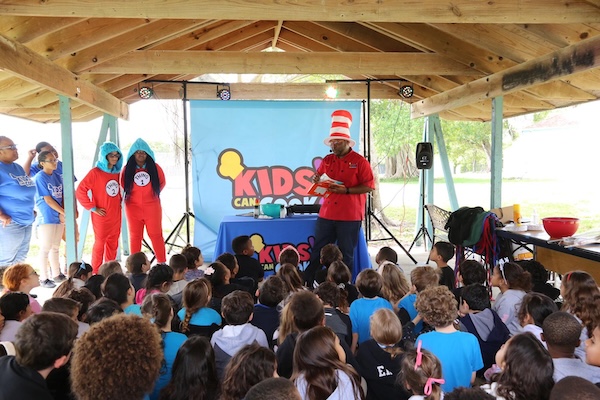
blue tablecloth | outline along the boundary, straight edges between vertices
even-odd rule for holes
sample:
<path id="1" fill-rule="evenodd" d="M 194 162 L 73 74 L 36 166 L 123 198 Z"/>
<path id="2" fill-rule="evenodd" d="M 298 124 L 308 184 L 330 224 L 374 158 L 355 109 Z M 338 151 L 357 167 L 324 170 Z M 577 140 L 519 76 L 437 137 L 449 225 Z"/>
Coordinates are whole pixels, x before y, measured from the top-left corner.
<path id="1" fill-rule="evenodd" d="M 280 251 L 290 243 L 298 249 L 300 256 L 300 269 L 304 270 L 309 264 L 311 250 L 314 243 L 314 235 L 317 215 L 310 214 L 296 215 L 282 219 L 255 219 L 251 217 L 231 216 L 224 217 L 220 225 L 216 241 L 215 252 L 215 257 L 225 252 L 232 252 L 231 243 L 236 236 L 247 235 L 252 238 L 256 253 L 254 257 L 260 261 L 264 268 L 266 276 L 273 275 Z M 358 244 L 354 255 L 353 281 L 361 270 L 371 268 L 371 262 L 362 226 L 359 232 Z"/>

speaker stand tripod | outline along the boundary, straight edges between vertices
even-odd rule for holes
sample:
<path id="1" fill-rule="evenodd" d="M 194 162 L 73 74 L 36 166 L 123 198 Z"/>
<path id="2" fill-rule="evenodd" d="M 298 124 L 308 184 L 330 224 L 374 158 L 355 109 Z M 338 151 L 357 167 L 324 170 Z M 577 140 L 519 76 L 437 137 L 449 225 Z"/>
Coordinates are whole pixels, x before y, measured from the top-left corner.
<path id="1" fill-rule="evenodd" d="M 425 170 L 421 168 L 421 192 L 420 197 L 421 225 L 413 241 L 408 250 L 409 252 L 419 239 L 423 238 L 424 246 L 425 250 L 427 250 L 427 239 L 429 239 L 429 242 L 433 245 L 432 239 L 428 231 L 425 226 Z"/>

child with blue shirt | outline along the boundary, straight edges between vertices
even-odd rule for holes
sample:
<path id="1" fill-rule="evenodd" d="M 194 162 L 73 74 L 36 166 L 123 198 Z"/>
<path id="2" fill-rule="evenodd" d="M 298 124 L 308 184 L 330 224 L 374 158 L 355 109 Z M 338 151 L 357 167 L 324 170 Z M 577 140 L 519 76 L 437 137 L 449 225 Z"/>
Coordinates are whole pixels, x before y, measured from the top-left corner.
<path id="1" fill-rule="evenodd" d="M 439 275 L 433 267 L 427 266 L 413 268 L 410 276 L 412 286 L 410 291 L 398 302 L 398 316 L 403 326 L 414 320 L 417 316 L 418 313 L 415 307 L 415 303 L 417 298 L 417 294 L 428 287 L 437 286 L 439 281 Z M 421 332 L 423 328 L 423 324 L 420 320 L 414 327 L 413 331 L 416 335 Z"/>
<path id="2" fill-rule="evenodd" d="M 438 286 L 424 289 L 418 294 L 415 306 L 425 322 L 434 327 L 435 331 L 424 333 L 419 336 L 423 349 L 429 350 L 440 360 L 445 381 L 442 385 L 443 392 L 449 392 L 460 386 L 469 387 L 474 381 L 476 372 L 483 367 L 483 362 L 479 342 L 473 334 L 459 331 L 454 327 L 453 322 L 457 316 L 457 303 L 453 294 L 446 286 Z"/>
<path id="3" fill-rule="evenodd" d="M 208 307 L 212 293 L 211 283 L 205 278 L 200 278 L 192 281 L 187 284 L 183 291 L 183 307 L 177 314 L 182 322 L 180 331 L 188 335 L 197 333 L 210 338 L 214 332 L 220 328 L 222 321 L 221 316 L 214 310 Z"/>
<path id="4" fill-rule="evenodd" d="M 39 263 L 40 267 L 40 279 L 43 285 L 48 287 L 52 286 L 47 273 L 46 265 L 50 264 L 52 275 L 55 281 L 62 281 L 67 280 L 65 276 L 61 274 L 59 260 L 59 248 L 64 229 L 64 218 L 65 212 L 63 206 L 63 181 L 62 176 L 57 171 L 57 159 L 55 155 L 49 151 L 42 151 L 38 157 L 38 161 L 43 170 L 34 177 L 36 188 L 36 207 L 38 211 L 37 218 L 37 222 L 38 226 L 37 230 L 40 241 Z"/>
<path id="5" fill-rule="evenodd" d="M 167 385 L 171 379 L 171 372 L 175 358 L 179 349 L 187 339 L 186 335 L 171 331 L 171 322 L 174 314 L 168 295 L 161 293 L 156 293 L 146 297 L 142 305 L 142 314 L 149 319 L 157 328 L 162 338 L 163 360 L 163 364 L 158 379 L 150 396 L 150 400 L 158 400 L 161 389 Z"/>
<path id="6" fill-rule="evenodd" d="M 358 290 L 362 297 L 353 302 L 350 307 L 350 317 L 352 324 L 352 352 L 355 353 L 359 344 L 367 340 L 371 339 L 370 330 L 370 318 L 373 313 L 382 308 L 387 308 L 393 311 L 393 307 L 389 301 L 378 296 L 383 285 L 383 279 L 374 269 L 367 269 L 360 272 L 357 278 L 356 282 Z"/>

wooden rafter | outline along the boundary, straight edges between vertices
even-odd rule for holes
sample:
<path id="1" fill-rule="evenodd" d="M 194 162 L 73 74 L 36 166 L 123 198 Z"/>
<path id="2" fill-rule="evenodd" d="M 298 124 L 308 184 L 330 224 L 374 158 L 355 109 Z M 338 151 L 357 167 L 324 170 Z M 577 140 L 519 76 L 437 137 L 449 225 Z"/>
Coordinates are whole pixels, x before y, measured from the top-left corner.
<path id="1" fill-rule="evenodd" d="M 442 2 L 435 0 L 397 0 L 393 1 L 367 0 L 346 2 L 303 0 L 274 2 L 270 0 L 181 0 L 165 2 L 164 0 L 114 0 L 108 1 L 54 0 L 49 2 L 34 0 L 0 0 L 0 14 L 13 15 L 74 17 L 212 19 L 221 19 L 225 16 L 230 19 L 312 20 L 325 21 L 370 21 L 447 23 L 555 23 L 600 22 L 600 12 L 596 1 L 520 0 L 484 1 L 456 0 L 449 2 Z"/>
<path id="2" fill-rule="evenodd" d="M 46 88 L 56 93 L 61 94 L 109 114 L 124 119 L 128 119 L 128 106 L 124 103 L 96 86 L 81 80 L 71 72 L 60 67 L 24 46 L 3 36 L 0 36 L 0 67 L 27 81 Z"/>
<path id="3" fill-rule="evenodd" d="M 600 66 L 600 35 L 579 43 L 499 72 L 412 104 L 411 116 L 416 117 L 425 116 L 499 96 L 501 96 L 547 82 L 551 82 L 566 76 L 591 69 Z"/>
<path id="4" fill-rule="evenodd" d="M 465 65 L 436 54 L 410 53 L 301 53 L 278 52 L 262 53 L 209 52 L 157 51 L 135 51 L 123 56 L 109 61 L 91 69 L 87 72 L 112 73 L 198 73 L 250 73 L 316 74 L 334 71 L 339 74 L 347 74 L 358 73 L 391 75 L 403 73 L 417 74 L 425 70 L 438 75 L 481 75 Z"/>

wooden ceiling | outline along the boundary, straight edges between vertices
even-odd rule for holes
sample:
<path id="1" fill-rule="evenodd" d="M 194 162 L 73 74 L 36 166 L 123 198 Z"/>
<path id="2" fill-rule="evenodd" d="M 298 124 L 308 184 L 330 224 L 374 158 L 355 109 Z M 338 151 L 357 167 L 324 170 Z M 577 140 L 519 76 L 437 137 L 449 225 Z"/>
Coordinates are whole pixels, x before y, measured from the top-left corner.
<path id="1" fill-rule="evenodd" d="M 504 95 L 504 117 L 512 116 L 595 100 L 600 97 L 600 0 L 456 0 L 451 2 L 436 0 L 357 0 L 349 1 L 309 0 L 113 0 L 0 0 L 0 112 L 41 122 L 59 121 L 58 93 L 72 98 L 72 119 L 84 122 L 106 113 L 128 119 L 128 104 L 139 101 L 138 88 L 147 80 L 183 81 L 209 73 L 266 74 L 337 74 L 363 82 L 338 84 L 339 99 L 365 99 L 368 79 L 372 98 L 400 99 L 397 78 L 413 85 L 414 97 L 404 100 L 411 103 L 413 118 L 438 113 L 442 118 L 479 121 L 491 119 L 491 98 Z M 232 99 L 323 99 L 326 83 L 304 84 L 280 83 L 231 83 Z M 182 83 L 153 83 L 157 99 L 182 99 Z M 187 99 L 217 99 L 214 85 L 187 85 Z"/>

